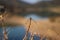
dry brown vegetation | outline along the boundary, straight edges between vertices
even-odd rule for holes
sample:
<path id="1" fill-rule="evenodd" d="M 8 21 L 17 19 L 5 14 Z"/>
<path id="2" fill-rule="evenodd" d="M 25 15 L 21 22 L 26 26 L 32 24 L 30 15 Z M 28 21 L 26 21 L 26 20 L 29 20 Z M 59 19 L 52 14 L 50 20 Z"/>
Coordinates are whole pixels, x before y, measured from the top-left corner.
<path id="1" fill-rule="evenodd" d="M 35 23 L 32 21 L 31 27 L 29 32 L 32 33 L 36 34 L 37 35 L 38 34 L 39 36 L 39 34 L 43 36 L 44 37 L 49 37 L 53 40 L 60 40 L 60 30 L 59 32 L 60 28 L 60 23 L 52 23 L 47 20 L 46 21 L 42 20 L 44 21 L 41 20 L 41 21 Z"/>
<path id="2" fill-rule="evenodd" d="M 60 13 L 60 7 L 52 7 L 47 9 L 49 10 L 49 11 L 57 13 Z"/>
<path id="3" fill-rule="evenodd" d="M 46 19 L 46 20 L 38 20 L 38 21 L 34 21 L 33 19 L 31 24 L 31 26 L 29 30 L 30 33 L 33 33 L 34 35 L 37 35 L 37 34 L 43 38 L 46 37 L 46 38 L 49 38 L 49 40 L 51 39 L 51 40 L 60 40 L 60 23 L 59 22 L 60 21 L 60 17 L 57 18 L 56 20 L 57 20 L 56 22 L 52 22 L 49 19 Z M 23 17 L 12 16 L 14 17 L 8 18 L 5 20 L 6 23 L 11 23 L 11 24 L 18 24 L 19 26 L 20 24 L 25 25 L 26 31 L 28 29 L 28 26 L 29 26 L 29 19 L 28 19 L 28 22 L 27 19 Z M 59 20 L 59 21 L 58 20 Z M 58 21 L 58 22 L 57 21 Z"/>

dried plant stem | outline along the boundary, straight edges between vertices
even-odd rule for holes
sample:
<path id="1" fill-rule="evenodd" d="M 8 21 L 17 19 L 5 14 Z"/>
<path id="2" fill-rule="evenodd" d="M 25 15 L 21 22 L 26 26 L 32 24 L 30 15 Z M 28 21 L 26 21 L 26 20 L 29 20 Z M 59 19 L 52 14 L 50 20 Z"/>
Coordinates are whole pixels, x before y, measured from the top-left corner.
<path id="1" fill-rule="evenodd" d="M 4 19 L 6 12 L 3 16 L 2 14 L 2 22 L 3 34 L 3 40 L 8 40 L 8 39 L 7 33 L 4 21 L 5 17 Z"/>
<path id="2" fill-rule="evenodd" d="M 24 37 L 23 40 L 27 40 L 28 36 L 27 38 L 29 30 L 31 26 L 31 22 L 32 18 L 30 18 L 30 22 L 28 28 Z"/>
<path id="3" fill-rule="evenodd" d="M 35 34 L 31 33 L 31 37 L 30 40 L 35 40 L 33 39 L 34 35 Z"/>
<path id="4" fill-rule="evenodd" d="M 8 40 L 7 31 L 6 33 L 6 29 L 7 28 L 3 27 L 3 33 L 4 37 L 3 35 L 3 40 Z"/>

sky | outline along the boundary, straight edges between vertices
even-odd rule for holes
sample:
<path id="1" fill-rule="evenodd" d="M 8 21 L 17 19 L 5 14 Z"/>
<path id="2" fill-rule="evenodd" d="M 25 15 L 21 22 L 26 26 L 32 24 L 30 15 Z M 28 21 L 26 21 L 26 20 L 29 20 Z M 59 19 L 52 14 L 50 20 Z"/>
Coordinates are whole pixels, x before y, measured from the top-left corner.
<path id="1" fill-rule="evenodd" d="M 22 1 L 26 2 L 30 4 L 34 4 L 43 0 L 21 0 Z M 45 0 L 44 1 L 52 1 L 50 0 Z"/>
<path id="2" fill-rule="evenodd" d="M 42 0 L 20 0 L 31 4 L 34 4 L 41 1 Z"/>

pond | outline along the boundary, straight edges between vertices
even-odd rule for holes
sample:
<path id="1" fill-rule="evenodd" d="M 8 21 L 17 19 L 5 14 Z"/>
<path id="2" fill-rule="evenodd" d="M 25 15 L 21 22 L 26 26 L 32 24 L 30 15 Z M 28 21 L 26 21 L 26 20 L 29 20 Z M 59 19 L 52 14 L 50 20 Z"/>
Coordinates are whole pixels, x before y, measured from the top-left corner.
<path id="1" fill-rule="evenodd" d="M 8 27 L 7 30 L 9 30 L 8 35 L 8 40 L 23 40 L 24 37 L 26 33 L 26 28 L 25 30 L 24 26 L 18 26 L 14 27 Z M 33 20 L 39 21 L 37 20 L 46 19 L 44 20 L 49 19 L 47 17 L 45 18 L 38 16 L 34 14 L 31 14 L 24 17 L 28 19 L 31 17 Z M 3 33 L 2 32 L 2 28 L 0 28 L 0 40 L 2 40 Z M 34 40 L 40 40 L 40 37 L 36 35 L 34 36 Z M 30 34 L 29 32 L 28 36 L 28 40 L 29 40 Z"/>

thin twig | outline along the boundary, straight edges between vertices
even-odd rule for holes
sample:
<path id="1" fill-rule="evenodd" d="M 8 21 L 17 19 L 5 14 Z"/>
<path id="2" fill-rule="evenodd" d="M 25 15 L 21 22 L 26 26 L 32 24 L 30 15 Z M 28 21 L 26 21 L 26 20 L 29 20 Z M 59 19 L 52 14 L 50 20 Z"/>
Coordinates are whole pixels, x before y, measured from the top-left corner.
<path id="1" fill-rule="evenodd" d="M 3 40 L 8 40 L 7 32 L 5 27 L 5 23 L 4 20 L 5 22 L 6 11 L 2 16 L 2 22 L 3 34 L 4 35 Z"/>
<path id="2" fill-rule="evenodd" d="M 27 30 L 26 33 L 25 38 L 24 36 L 23 40 L 27 40 L 28 33 L 31 26 L 31 22 L 32 18 L 30 18 L 30 22 Z"/>

